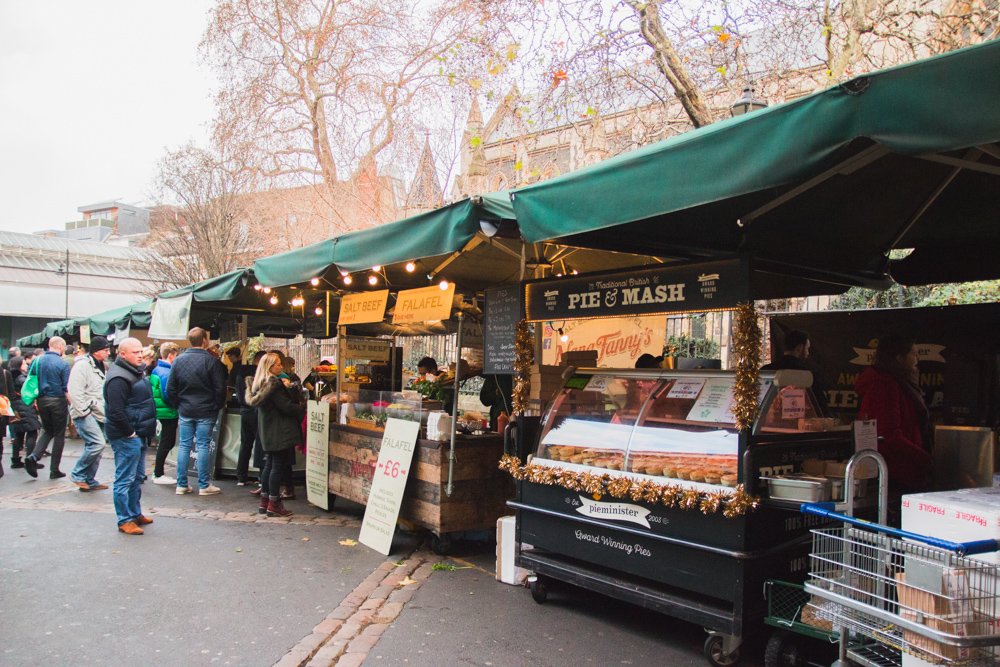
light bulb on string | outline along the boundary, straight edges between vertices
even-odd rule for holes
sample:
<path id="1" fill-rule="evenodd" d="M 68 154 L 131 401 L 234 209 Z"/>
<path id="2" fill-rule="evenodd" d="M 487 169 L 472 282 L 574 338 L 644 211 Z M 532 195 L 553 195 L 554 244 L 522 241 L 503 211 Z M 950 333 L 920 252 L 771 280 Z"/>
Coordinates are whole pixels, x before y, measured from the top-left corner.
<path id="1" fill-rule="evenodd" d="M 271 296 L 269 300 L 272 305 L 276 305 L 278 302 L 278 298 L 275 296 Z"/>
<path id="2" fill-rule="evenodd" d="M 314 311 L 316 315 L 322 315 L 323 313 L 323 309 L 320 307 L 316 307 Z"/>
<path id="3" fill-rule="evenodd" d="M 310 280 L 310 284 L 313 286 L 318 286 L 320 281 L 319 282 L 319 278 L 315 278 L 315 277 Z"/>
<path id="4" fill-rule="evenodd" d="M 350 285 L 353 281 L 350 275 L 344 275 L 343 279 L 343 283 L 346 285 Z"/>
<path id="5" fill-rule="evenodd" d="M 369 284 L 373 286 L 377 284 L 378 280 L 376 276 L 372 275 L 368 279 Z"/>
<path id="6" fill-rule="evenodd" d="M 345 277 L 349 275 L 349 272 L 347 271 L 342 270 L 341 269 L 340 274 Z"/>
<path id="7" fill-rule="evenodd" d="M 410 273 L 414 272 L 416 267 L 415 263 L 411 262 L 407 262 L 405 265 L 405 270 Z"/>
<path id="8" fill-rule="evenodd" d="M 255 284 L 254 286 L 254 290 L 256 291 L 260 291 L 262 288 L 263 287 L 259 284 Z"/>
<path id="9" fill-rule="evenodd" d="M 560 341 L 565 343 L 569 339 L 568 335 L 564 332 L 562 328 L 560 328 L 557 330 L 560 335 Z"/>
<path id="10" fill-rule="evenodd" d="M 372 271 L 377 272 L 381 270 L 381 266 L 380 265 L 376 265 L 372 267 Z"/>
<path id="11" fill-rule="evenodd" d="M 439 288 L 443 291 L 447 290 L 449 286 L 449 284 L 447 280 L 442 280 L 439 284 Z"/>

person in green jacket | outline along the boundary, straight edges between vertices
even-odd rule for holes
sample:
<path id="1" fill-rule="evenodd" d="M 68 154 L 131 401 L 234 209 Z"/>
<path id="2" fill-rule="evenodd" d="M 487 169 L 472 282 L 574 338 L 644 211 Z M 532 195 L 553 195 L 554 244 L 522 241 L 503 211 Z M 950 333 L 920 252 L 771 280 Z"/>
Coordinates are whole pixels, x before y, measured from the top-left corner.
<path id="1" fill-rule="evenodd" d="M 176 479 L 165 475 L 164 466 L 168 453 L 175 445 L 178 426 L 178 411 L 170 405 L 167 389 L 168 380 L 172 364 L 179 353 L 179 345 L 168 341 L 160 346 L 159 354 L 160 358 L 150 374 L 150 380 L 152 385 L 154 402 L 156 407 L 156 416 L 160 423 L 160 437 L 155 456 L 153 483 L 159 485 L 176 485 Z"/>

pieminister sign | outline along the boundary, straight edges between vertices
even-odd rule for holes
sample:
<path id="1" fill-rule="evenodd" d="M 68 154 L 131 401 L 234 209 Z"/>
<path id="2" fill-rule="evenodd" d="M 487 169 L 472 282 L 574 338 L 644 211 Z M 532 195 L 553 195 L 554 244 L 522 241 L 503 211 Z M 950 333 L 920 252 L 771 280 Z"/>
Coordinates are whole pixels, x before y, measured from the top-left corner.
<path id="1" fill-rule="evenodd" d="M 526 284 L 526 308 L 528 321 L 538 321 L 619 317 L 676 312 L 696 312 L 734 308 L 739 302 L 747 299 L 747 277 L 739 259 L 689 264 L 667 265 L 625 273 L 578 276 Z"/>

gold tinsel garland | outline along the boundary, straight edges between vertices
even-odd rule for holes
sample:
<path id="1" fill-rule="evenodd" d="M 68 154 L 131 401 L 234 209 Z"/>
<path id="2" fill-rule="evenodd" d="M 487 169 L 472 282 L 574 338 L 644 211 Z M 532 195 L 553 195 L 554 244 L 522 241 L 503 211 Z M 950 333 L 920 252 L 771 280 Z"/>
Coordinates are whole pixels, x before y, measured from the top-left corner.
<path id="1" fill-rule="evenodd" d="M 534 361 L 534 339 L 529 325 L 525 319 L 521 319 L 516 326 L 515 335 L 516 358 L 515 363 L 515 377 L 512 400 L 513 415 L 523 415 L 528 408 L 531 390 L 531 368 Z"/>
<path id="2" fill-rule="evenodd" d="M 721 511 L 726 518 L 736 518 L 758 507 L 759 499 L 747 493 L 741 483 L 731 492 L 722 490 L 706 492 L 674 484 L 661 484 L 651 480 L 638 481 L 627 477 L 587 472 L 577 472 L 560 468 L 535 464 L 521 465 L 519 459 L 510 455 L 503 455 L 498 466 L 516 479 L 549 485 L 558 485 L 573 491 L 582 492 L 597 496 L 609 495 L 614 498 L 630 498 L 634 501 L 651 503 L 691 510 L 699 509 L 705 514 L 713 514 Z"/>
<path id="3" fill-rule="evenodd" d="M 755 308 L 751 303 L 742 303 L 737 306 L 735 326 L 733 331 L 731 354 L 736 358 L 736 367 L 733 410 L 735 417 L 735 425 L 741 431 L 751 429 L 756 417 L 760 386 L 759 372 L 762 350 L 762 333 Z"/>

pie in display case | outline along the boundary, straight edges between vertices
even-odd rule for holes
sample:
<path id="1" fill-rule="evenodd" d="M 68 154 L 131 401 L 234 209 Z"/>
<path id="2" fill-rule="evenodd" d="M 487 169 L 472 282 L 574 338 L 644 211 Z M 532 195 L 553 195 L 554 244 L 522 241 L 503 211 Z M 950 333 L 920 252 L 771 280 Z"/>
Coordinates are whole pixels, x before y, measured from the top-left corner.
<path id="1" fill-rule="evenodd" d="M 571 377 L 546 411 L 533 463 L 617 475 L 627 475 L 673 482 L 692 487 L 735 487 L 739 482 L 740 439 L 733 412 L 735 373 L 722 371 L 617 371 L 600 369 Z M 791 434 L 832 430 L 839 427 L 834 420 L 823 419 L 811 390 L 811 373 L 798 371 L 780 371 L 776 374 L 762 374 L 758 415 L 753 434 Z"/>

